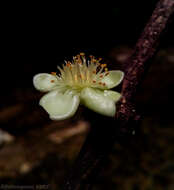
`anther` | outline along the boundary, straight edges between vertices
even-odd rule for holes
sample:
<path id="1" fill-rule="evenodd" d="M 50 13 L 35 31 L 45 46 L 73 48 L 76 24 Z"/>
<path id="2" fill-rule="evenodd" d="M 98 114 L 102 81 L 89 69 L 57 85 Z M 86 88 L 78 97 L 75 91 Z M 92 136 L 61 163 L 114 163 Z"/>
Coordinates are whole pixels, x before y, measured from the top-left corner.
<path id="1" fill-rule="evenodd" d="M 52 75 L 56 75 L 56 72 L 51 72 Z"/>
<path id="2" fill-rule="evenodd" d="M 96 83 L 96 80 L 93 80 L 93 83 Z"/>
<path id="3" fill-rule="evenodd" d="M 71 67 L 71 64 L 69 62 L 65 65 L 68 67 Z"/>
<path id="4" fill-rule="evenodd" d="M 92 55 L 88 56 L 92 59 L 94 59 L 94 56 Z"/>
<path id="5" fill-rule="evenodd" d="M 104 76 L 101 74 L 100 77 L 101 78 Z"/>
<path id="6" fill-rule="evenodd" d="M 56 81 L 52 80 L 51 79 L 51 83 L 54 83 Z"/>
<path id="7" fill-rule="evenodd" d="M 103 68 L 107 66 L 106 64 L 101 64 L 102 69 Z"/>
<path id="8" fill-rule="evenodd" d="M 81 52 L 80 55 L 81 56 L 85 56 L 85 53 Z"/>

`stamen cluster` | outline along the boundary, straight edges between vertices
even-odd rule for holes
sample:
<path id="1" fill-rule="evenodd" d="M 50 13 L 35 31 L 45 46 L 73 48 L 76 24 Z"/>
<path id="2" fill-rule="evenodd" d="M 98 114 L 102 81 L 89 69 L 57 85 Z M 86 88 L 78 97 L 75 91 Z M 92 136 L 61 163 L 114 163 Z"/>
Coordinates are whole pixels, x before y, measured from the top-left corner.
<path id="1" fill-rule="evenodd" d="M 89 57 L 87 60 L 84 53 L 77 54 L 79 55 L 74 56 L 72 62 L 69 61 L 65 61 L 65 63 L 62 68 L 58 66 L 60 73 L 58 76 L 58 78 L 59 82 L 63 85 L 71 86 L 71 88 L 76 89 L 87 87 L 91 87 L 98 88 L 104 87 L 106 84 L 103 82 L 102 81 L 103 77 L 108 75 L 109 74 L 108 69 L 106 64 L 100 64 L 101 58 L 97 59 L 93 56 L 89 56 Z M 55 71 L 50 74 L 56 75 Z M 53 82 L 55 81 L 50 81 Z"/>

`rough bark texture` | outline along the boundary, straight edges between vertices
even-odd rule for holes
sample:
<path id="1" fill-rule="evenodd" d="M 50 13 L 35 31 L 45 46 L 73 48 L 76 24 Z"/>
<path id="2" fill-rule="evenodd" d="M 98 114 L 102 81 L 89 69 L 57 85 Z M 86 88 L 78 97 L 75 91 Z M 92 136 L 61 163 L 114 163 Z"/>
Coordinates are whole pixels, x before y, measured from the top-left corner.
<path id="1" fill-rule="evenodd" d="M 79 155 L 68 179 L 65 184 L 64 190 L 69 190 L 90 189 L 92 182 L 94 179 L 95 175 L 97 175 L 99 170 L 104 162 L 104 159 L 111 149 L 114 142 L 122 143 L 129 142 L 129 138 L 131 138 L 132 134 L 140 120 L 140 118 L 137 114 L 133 103 L 133 99 L 138 86 L 142 80 L 143 77 L 146 70 L 150 65 L 149 59 L 153 56 L 155 52 L 161 36 L 169 20 L 173 14 L 174 10 L 174 0 L 160 0 L 157 5 L 150 19 L 137 43 L 135 47 L 134 51 L 132 55 L 127 62 L 127 66 L 121 92 L 122 92 L 122 99 L 118 102 L 117 107 L 117 113 L 114 121 L 108 118 L 97 116 L 98 115 L 93 116 L 91 131 Z M 106 130 L 106 125 L 110 125 L 110 130 Z M 102 126 L 98 126 L 100 121 L 101 125 Z M 90 117 L 90 113 L 86 115 Z"/>
<path id="2" fill-rule="evenodd" d="M 174 7 L 174 1 L 172 0 L 161 0 L 154 11 L 152 16 L 149 21 L 144 30 L 135 47 L 134 53 L 133 54 L 127 62 L 127 67 L 122 87 L 122 98 L 118 105 L 119 105 L 119 109 L 118 109 L 116 117 L 120 120 L 121 119 L 123 123 L 128 122 L 129 118 L 135 115 L 135 111 L 133 107 L 132 108 L 132 103 L 133 97 L 136 91 L 137 87 L 140 83 L 144 75 L 145 71 L 149 66 L 149 61 L 150 59 L 154 54 L 156 50 L 157 46 L 159 42 L 159 39 L 164 30 L 169 19 L 172 16 Z"/>

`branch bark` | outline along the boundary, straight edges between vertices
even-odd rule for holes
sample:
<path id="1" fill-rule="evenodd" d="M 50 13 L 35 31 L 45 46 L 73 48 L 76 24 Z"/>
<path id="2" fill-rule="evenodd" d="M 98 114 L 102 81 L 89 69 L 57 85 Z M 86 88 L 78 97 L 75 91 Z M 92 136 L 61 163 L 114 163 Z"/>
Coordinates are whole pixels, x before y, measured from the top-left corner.
<path id="1" fill-rule="evenodd" d="M 116 118 L 123 121 L 121 121 L 124 125 L 130 118 L 134 116 L 136 121 L 136 119 L 138 119 L 136 115 L 135 110 L 133 107 L 132 102 L 138 86 L 141 82 L 145 72 L 148 68 L 149 67 L 151 62 L 149 61 L 150 59 L 154 54 L 156 50 L 159 43 L 159 40 L 165 29 L 169 20 L 173 15 L 174 9 L 174 1 L 172 0 L 160 0 L 155 9 L 149 21 L 144 30 L 135 47 L 135 49 L 132 55 L 128 61 L 127 62 L 127 67 L 122 87 L 122 98 L 120 102 L 118 104 L 119 108 L 117 112 Z"/>
<path id="2" fill-rule="evenodd" d="M 140 119 L 139 115 L 137 115 L 135 107 L 133 103 L 133 99 L 138 87 L 142 80 L 144 76 L 145 72 L 152 63 L 148 61 L 151 59 L 155 52 L 159 43 L 159 40 L 167 25 L 174 12 L 174 0 L 160 0 L 157 5 L 150 19 L 138 41 L 136 45 L 133 53 L 129 60 L 127 61 L 124 81 L 123 81 L 121 93 L 122 93 L 122 99 L 118 102 L 117 107 L 117 112 L 114 121 L 109 118 L 102 117 L 97 115 L 93 116 L 91 131 L 87 138 L 85 143 L 73 167 L 70 175 L 65 183 L 64 190 L 70 190 L 89 189 L 95 176 L 101 168 L 104 162 L 104 158 L 108 155 L 112 146 L 116 142 L 121 143 L 128 142 L 133 130 L 135 130 L 135 126 L 139 123 Z M 105 129 L 109 122 L 109 130 Z M 90 119 L 90 114 L 87 114 L 89 117 Z M 101 125 L 99 127 L 99 121 Z"/>

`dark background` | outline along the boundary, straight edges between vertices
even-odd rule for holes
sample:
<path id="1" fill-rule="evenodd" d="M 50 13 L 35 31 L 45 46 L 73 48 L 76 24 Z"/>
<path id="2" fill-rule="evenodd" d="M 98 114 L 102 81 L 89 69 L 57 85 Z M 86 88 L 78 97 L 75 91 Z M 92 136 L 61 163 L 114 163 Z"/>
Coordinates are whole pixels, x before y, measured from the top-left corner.
<path id="1" fill-rule="evenodd" d="M 66 138 L 67 131 L 77 127 L 83 126 L 83 114 L 79 117 L 79 111 L 75 119 L 62 122 L 51 122 L 46 114 L 38 105 L 41 94 L 34 89 L 32 82 L 33 76 L 38 73 L 56 71 L 56 66 L 80 52 L 102 57 L 106 60 L 120 62 L 120 54 L 123 61 L 130 53 L 155 7 L 157 0 L 127 0 L 123 1 L 118 0 L 113 3 L 105 2 L 95 5 L 89 2 L 80 2 L 76 4 L 52 2 L 31 3 L 8 3 L 2 6 L 1 39 L 2 54 L 0 74 L 1 85 L 0 124 L 0 128 L 14 138 L 10 143 L 5 141 L 0 132 L 0 184 L 21 184 L 25 185 L 40 184 L 49 184 L 50 189 L 61 189 L 63 181 L 79 151 L 87 132 L 87 128 L 83 127 L 84 133 L 78 133 Z M 143 115 L 143 120 L 140 133 L 126 148 L 115 144 L 112 152 L 107 161 L 104 171 L 99 174 L 94 186 L 96 190 L 114 189 L 129 190 L 153 190 L 174 189 L 174 150 L 173 146 L 174 140 L 173 102 L 174 92 L 173 88 L 174 80 L 173 76 L 174 68 L 174 25 L 172 21 L 160 42 L 158 52 L 153 59 L 153 63 L 146 77 L 137 94 L 136 101 L 138 109 Z M 54 134 L 66 140 L 59 141 L 53 138 Z M 78 121 L 82 121 L 79 126 Z"/>
<path id="2" fill-rule="evenodd" d="M 54 70 L 57 64 L 74 55 L 82 51 L 87 52 L 91 54 L 105 56 L 113 47 L 121 45 L 127 45 L 134 46 L 143 28 L 151 15 L 157 1 L 156 0 L 128 1 L 121 1 L 117 0 L 112 4 L 107 3 L 107 2 L 99 4 L 97 6 L 92 3 L 86 2 L 74 4 L 72 5 L 68 3 L 65 6 L 60 3 L 30 3 L 26 4 L 20 3 L 11 3 L 4 7 L 2 20 L 3 24 L 1 28 L 3 34 L 1 37 L 3 42 L 2 46 L 4 58 L 1 66 L 6 68 L 1 70 L 1 76 L 6 76 L 6 73 L 10 74 L 10 77 L 6 78 L 5 83 L 7 82 L 11 87 L 31 85 L 31 79 L 34 74 L 40 72 L 46 72 Z M 171 27 L 161 45 L 166 46 L 173 44 L 173 31 Z M 11 84 L 11 78 L 13 82 Z"/>

